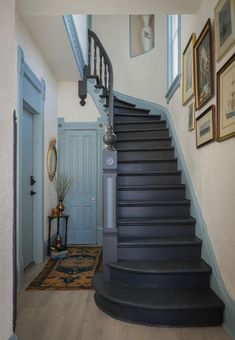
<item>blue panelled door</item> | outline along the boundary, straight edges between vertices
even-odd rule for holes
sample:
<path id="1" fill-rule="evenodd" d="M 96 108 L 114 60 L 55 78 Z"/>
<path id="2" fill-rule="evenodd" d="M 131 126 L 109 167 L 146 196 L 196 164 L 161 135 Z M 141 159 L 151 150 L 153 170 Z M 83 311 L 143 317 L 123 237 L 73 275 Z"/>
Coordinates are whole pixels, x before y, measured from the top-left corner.
<path id="1" fill-rule="evenodd" d="M 96 178 L 97 174 L 96 149 L 96 131 L 92 130 L 65 130 L 64 149 L 63 172 L 75 178 L 72 189 L 69 193 L 65 203 L 66 211 L 70 216 L 68 232 L 68 244 L 96 244 L 97 240 L 96 229 L 97 225 L 96 216 L 97 205 L 96 204 Z"/>
<path id="2" fill-rule="evenodd" d="M 23 112 L 22 121 L 22 251 L 24 267 L 25 268 L 30 265 L 33 261 L 33 197 L 31 194 L 32 187 L 31 184 L 30 179 L 33 174 L 33 116 L 28 110 L 24 108 Z"/>

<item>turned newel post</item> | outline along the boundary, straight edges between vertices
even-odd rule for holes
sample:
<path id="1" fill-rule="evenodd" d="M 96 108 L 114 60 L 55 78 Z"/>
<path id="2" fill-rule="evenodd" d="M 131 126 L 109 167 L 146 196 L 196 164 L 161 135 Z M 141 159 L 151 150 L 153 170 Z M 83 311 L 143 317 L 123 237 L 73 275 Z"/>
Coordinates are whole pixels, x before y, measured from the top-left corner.
<path id="1" fill-rule="evenodd" d="M 103 241 L 103 256 L 104 272 L 104 276 L 105 280 L 109 281 L 109 269 L 106 264 L 109 262 L 117 262 L 117 239 L 116 216 L 116 188 L 117 166 L 117 151 L 111 148 L 107 147 L 103 152 L 103 201 L 104 207 L 103 211 L 104 215 Z"/>

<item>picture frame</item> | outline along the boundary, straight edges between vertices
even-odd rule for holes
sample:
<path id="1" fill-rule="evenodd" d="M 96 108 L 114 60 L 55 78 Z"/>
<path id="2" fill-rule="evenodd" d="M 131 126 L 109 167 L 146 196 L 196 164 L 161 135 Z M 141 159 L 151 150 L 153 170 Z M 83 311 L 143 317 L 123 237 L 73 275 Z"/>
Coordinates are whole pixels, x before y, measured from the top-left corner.
<path id="1" fill-rule="evenodd" d="M 218 131 L 218 141 L 222 141 L 231 137 L 235 136 L 235 52 L 232 56 L 223 66 L 217 73 L 217 109 Z"/>
<path id="2" fill-rule="evenodd" d="M 212 98 L 214 93 L 213 76 L 213 65 L 212 42 L 212 34 L 211 23 L 210 19 L 208 19 L 201 33 L 195 43 L 194 47 L 195 75 L 195 109 L 197 110 L 202 107 Z"/>
<path id="3" fill-rule="evenodd" d="M 195 129 L 195 111 L 194 102 L 191 102 L 188 107 L 188 131 L 191 131 Z"/>
<path id="4" fill-rule="evenodd" d="M 216 58 L 217 62 L 228 52 L 235 43 L 235 0 L 219 0 L 214 10 L 215 24 L 215 36 L 216 54 Z"/>
<path id="5" fill-rule="evenodd" d="M 182 57 L 182 105 L 186 105 L 194 95 L 194 50 L 193 50 L 196 39 L 196 35 L 193 32 L 183 52 Z"/>
<path id="6" fill-rule="evenodd" d="M 200 116 L 196 118 L 196 144 L 197 148 L 199 148 L 215 140 L 216 139 L 215 120 L 215 107 L 216 106 L 212 105 L 204 111 Z"/>

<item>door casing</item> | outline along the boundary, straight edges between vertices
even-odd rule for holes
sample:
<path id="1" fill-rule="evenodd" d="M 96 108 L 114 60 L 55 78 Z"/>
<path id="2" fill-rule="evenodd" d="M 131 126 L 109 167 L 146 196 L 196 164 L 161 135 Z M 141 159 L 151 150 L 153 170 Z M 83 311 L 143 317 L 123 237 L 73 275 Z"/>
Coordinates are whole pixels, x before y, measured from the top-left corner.
<path id="1" fill-rule="evenodd" d="M 43 194 L 44 178 L 44 114 L 45 92 L 45 83 L 43 79 L 39 80 L 25 61 L 24 53 L 20 46 L 18 48 L 18 95 L 17 118 L 17 284 L 18 288 L 22 286 L 24 273 L 23 268 L 22 245 L 22 182 L 21 178 L 22 160 L 22 119 L 23 109 L 25 108 L 32 113 L 34 117 L 33 122 L 33 128 L 34 132 L 33 137 L 33 152 L 34 156 L 33 167 L 33 172 L 37 183 L 33 186 L 37 194 L 34 198 L 33 227 L 33 262 L 42 262 L 44 253 L 43 240 L 44 210 Z"/>

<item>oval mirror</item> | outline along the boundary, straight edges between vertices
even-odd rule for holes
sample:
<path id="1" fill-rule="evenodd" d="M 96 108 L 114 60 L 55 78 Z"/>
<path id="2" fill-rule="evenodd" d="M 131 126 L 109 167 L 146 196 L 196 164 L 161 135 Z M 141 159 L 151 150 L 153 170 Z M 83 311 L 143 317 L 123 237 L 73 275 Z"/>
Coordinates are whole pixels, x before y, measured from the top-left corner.
<path id="1" fill-rule="evenodd" d="M 48 176 L 50 181 L 53 181 L 54 178 L 56 173 L 57 167 L 57 154 L 56 143 L 56 139 L 57 138 L 53 137 L 50 142 L 47 155 L 47 168 Z"/>

